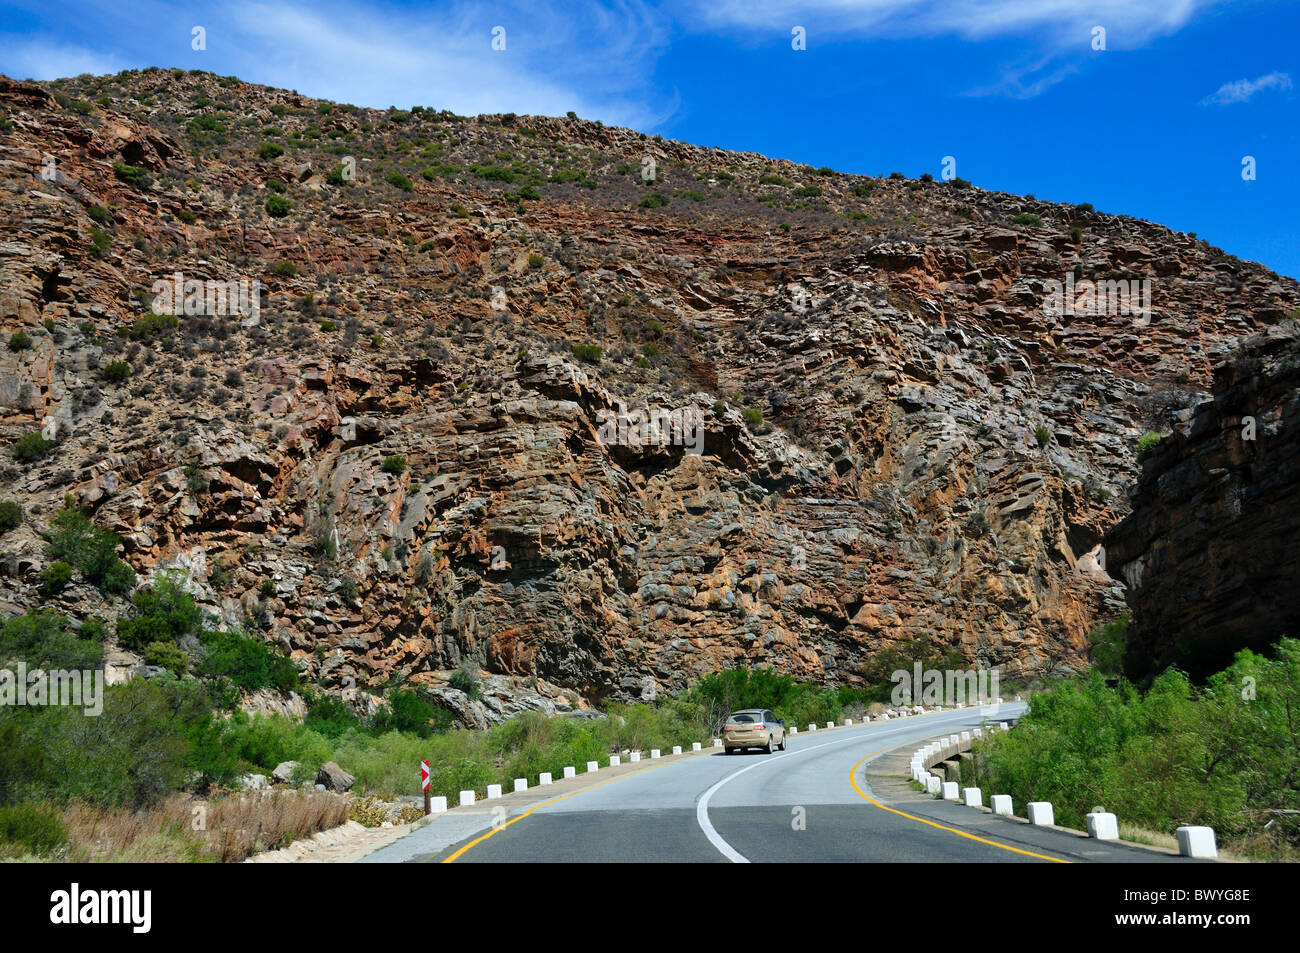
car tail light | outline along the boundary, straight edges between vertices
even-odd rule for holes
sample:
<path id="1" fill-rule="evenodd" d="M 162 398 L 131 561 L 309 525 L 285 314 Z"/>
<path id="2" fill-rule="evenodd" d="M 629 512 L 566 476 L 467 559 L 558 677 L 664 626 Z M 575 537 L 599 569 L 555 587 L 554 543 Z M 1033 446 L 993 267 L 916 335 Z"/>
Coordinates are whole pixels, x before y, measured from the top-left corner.
<path id="1" fill-rule="evenodd" d="M 757 730 L 766 730 L 766 725 L 762 723 L 758 723 L 753 727 Z"/>

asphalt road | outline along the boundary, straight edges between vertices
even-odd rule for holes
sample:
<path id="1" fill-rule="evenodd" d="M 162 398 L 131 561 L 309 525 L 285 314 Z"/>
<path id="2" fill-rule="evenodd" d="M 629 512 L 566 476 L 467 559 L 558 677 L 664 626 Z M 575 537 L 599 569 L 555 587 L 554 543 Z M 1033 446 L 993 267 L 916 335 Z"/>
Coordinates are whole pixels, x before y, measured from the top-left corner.
<path id="1" fill-rule="evenodd" d="M 911 790 L 905 781 L 907 756 L 920 740 L 981 725 L 986 720 L 976 708 L 801 734 L 789 740 L 786 752 L 726 756 L 721 749 L 582 776 L 552 791 L 538 790 L 448 812 L 391 847 L 370 856 L 366 861 L 545 862 L 970 862 L 1050 863 L 1063 860 L 1140 861 L 1171 859 L 1120 845 L 1108 844 L 939 801 Z M 994 722 L 1023 712 L 1024 705 L 1003 705 Z"/>

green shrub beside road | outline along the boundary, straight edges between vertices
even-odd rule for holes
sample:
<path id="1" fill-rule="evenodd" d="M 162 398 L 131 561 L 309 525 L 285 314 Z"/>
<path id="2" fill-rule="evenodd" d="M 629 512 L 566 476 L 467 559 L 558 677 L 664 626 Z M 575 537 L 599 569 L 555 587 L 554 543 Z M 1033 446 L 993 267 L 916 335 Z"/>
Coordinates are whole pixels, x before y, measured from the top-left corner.
<path id="1" fill-rule="evenodd" d="M 1034 696 L 1030 711 L 1014 730 L 977 744 L 976 785 L 990 793 L 1010 794 L 1018 809 L 1032 799 L 1052 802 L 1059 824 L 1083 829 L 1085 814 L 1100 804 L 1125 823 L 1170 834 L 1180 825 L 1212 826 L 1221 842 L 1242 853 L 1276 859 L 1300 859 L 1300 728 L 1300 640 L 1282 639 L 1273 660 L 1246 650 L 1238 654 L 1233 665 L 1198 688 L 1176 669 L 1165 670 L 1144 693 L 1126 682 L 1111 686 L 1102 672 L 1064 683 Z"/>

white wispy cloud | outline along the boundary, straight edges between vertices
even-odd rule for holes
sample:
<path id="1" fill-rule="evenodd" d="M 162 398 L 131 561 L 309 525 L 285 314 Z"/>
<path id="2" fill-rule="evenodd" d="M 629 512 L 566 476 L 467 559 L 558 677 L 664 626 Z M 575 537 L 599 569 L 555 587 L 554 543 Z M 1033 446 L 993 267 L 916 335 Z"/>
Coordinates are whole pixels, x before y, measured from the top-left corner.
<path id="1" fill-rule="evenodd" d="M 72 42 L 0 35 L 0 72 L 44 78 L 151 65 L 202 69 L 317 96 L 373 107 L 423 105 L 469 114 L 503 112 L 561 115 L 570 110 L 614 124 L 648 128 L 666 119 L 677 103 L 656 98 L 651 80 L 655 58 L 666 42 L 667 24 L 636 0 L 604 6 L 592 0 L 511 0 L 488 9 L 464 0 L 424 7 L 393 6 L 377 0 L 328 0 L 324 4 L 279 0 L 236 0 L 212 4 L 145 0 L 130 5 L 130 17 L 113 14 L 83 0 L 69 0 L 60 17 L 80 19 L 80 27 L 123 51 L 119 57 L 97 57 Z M 191 29 L 198 24 L 206 29 L 206 51 L 191 50 Z M 505 28 L 505 50 L 492 49 L 493 30 L 497 25 Z"/>
<path id="2" fill-rule="evenodd" d="M 114 55 L 42 38 L 27 38 L 17 39 L 0 37 L 0 69 L 12 78 L 43 80 L 75 76 L 85 73 L 100 74 L 117 72 L 127 67 L 127 60 Z"/>
<path id="3" fill-rule="evenodd" d="M 1293 83 L 1288 73 L 1274 72 L 1253 80 L 1243 79 L 1223 84 L 1215 93 L 1201 100 L 1201 105 L 1226 105 L 1248 102 L 1257 93 L 1264 90 L 1276 90 L 1283 91 L 1293 89 Z"/>
<path id="4" fill-rule="evenodd" d="M 828 34 L 865 33 L 886 37 L 954 35 L 975 40 L 1007 35 L 1030 34 L 1053 43 L 1077 42 L 1086 48 L 1091 41 L 1090 28 L 1102 25 L 1108 32 L 1108 45 L 1130 49 L 1182 28 L 1201 10 L 1228 0 L 1179 0 L 1135 3 L 1131 0 L 764 0 L 679 0 L 697 22 L 712 28 L 724 23 L 751 29 L 788 31 L 794 24 L 807 26 L 811 38 L 814 30 Z"/>

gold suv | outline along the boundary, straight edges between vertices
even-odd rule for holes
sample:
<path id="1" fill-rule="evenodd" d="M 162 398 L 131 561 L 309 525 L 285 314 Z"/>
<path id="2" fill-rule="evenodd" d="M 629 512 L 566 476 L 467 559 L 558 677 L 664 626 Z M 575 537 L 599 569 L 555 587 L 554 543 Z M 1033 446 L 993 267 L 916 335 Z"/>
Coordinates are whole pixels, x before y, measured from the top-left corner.
<path id="1" fill-rule="evenodd" d="M 723 728 L 723 744 L 726 754 L 744 750 L 751 747 L 761 748 L 769 754 L 776 750 L 785 750 L 786 742 L 784 724 L 769 710 L 752 709 L 735 712 L 729 716 Z"/>

